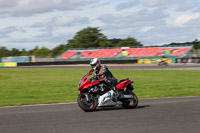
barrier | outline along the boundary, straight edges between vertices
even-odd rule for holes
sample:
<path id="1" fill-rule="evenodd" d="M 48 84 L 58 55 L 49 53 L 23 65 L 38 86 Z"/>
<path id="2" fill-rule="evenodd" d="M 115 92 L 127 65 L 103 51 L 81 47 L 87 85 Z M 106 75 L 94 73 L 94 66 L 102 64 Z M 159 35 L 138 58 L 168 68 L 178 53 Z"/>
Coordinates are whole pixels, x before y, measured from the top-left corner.
<path id="1" fill-rule="evenodd" d="M 0 63 L 0 67 L 17 67 L 17 63 L 15 62 L 11 62 L 7 63 Z"/>
<path id="2" fill-rule="evenodd" d="M 200 57 L 193 57 L 189 58 L 176 58 L 176 62 L 179 63 L 200 63 Z"/>
<path id="3" fill-rule="evenodd" d="M 151 64 L 151 59 L 145 59 L 145 64 Z"/>
<path id="4" fill-rule="evenodd" d="M 151 63 L 155 63 L 154 64 L 159 62 L 157 60 L 159 59 L 153 59 L 152 58 Z"/>
<path id="5" fill-rule="evenodd" d="M 1 62 L 3 63 L 12 62 L 24 63 L 25 62 L 35 62 L 35 56 L 18 56 L 14 57 L 5 57 L 1 58 Z"/>
<path id="6" fill-rule="evenodd" d="M 0 63 L 0 67 L 4 67 L 4 63 Z"/>
<path id="7" fill-rule="evenodd" d="M 154 63 L 154 64 L 158 63 L 160 59 L 138 59 L 137 62 L 139 64 L 150 64 Z M 168 58 L 167 61 L 169 63 L 176 63 L 176 59 L 174 58 Z"/>
<path id="8" fill-rule="evenodd" d="M 143 62 L 143 59 L 138 59 L 137 63 L 140 64 L 144 63 Z"/>
<path id="9" fill-rule="evenodd" d="M 172 59 L 168 59 L 168 63 L 176 63 L 176 58 L 170 58 Z"/>
<path id="10" fill-rule="evenodd" d="M 16 65 L 21 66 L 32 66 L 47 65 L 64 65 L 79 64 L 89 64 L 90 62 L 90 60 L 85 60 L 83 61 L 62 61 L 46 62 L 35 62 L 23 63 L 19 63 Z M 102 64 L 125 64 L 130 63 L 132 64 L 137 63 L 137 60 L 101 60 Z"/>

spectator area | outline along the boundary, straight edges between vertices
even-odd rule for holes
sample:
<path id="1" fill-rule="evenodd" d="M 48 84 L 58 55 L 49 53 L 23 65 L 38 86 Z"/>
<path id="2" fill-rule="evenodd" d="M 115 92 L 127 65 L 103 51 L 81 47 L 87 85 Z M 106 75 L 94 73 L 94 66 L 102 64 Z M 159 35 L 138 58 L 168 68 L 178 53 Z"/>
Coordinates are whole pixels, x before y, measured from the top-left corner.
<path id="1" fill-rule="evenodd" d="M 66 52 L 61 56 L 57 59 L 68 59 L 75 55 L 77 52 L 78 51 L 68 51 Z"/>
<path id="2" fill-rule="evenodd" d="M 122 49 L 97 49 L 99 50 L 89 51 L 84 51 L 80 52 L 82 53 L 82 58 L 113 58 L 122 51 L 120 50 Z"/>
<path id="3" fill-rule="evenodd" d="M 158 56 L 164 54 L 166 54 L 170 56 L 179 56 L 189 51 L 193 47 L 151 47 L 149 48 L 136 48 L 118 49 L 103 49 L 85 50 L 72 50 L 67 51 L 58 58 L 59 59 L 69 59 L 77 55 L 76 58 L 113 58 L 117 56 L 118 57 L 126 55 L 126 57 L 141 57 Z M 127 54 L 124 54 L 125 53 Z"/>
<path id="4" fill-rule="evenodd" d="M 155 47 L 151 48 L 131 48 L 127 49 L 128 53 L 128 57 L 141 57 L 154 56 L 158 56 L 160 54 L 165 52 L 165 50 L 169 50 L 172 51 L 175 49 L 173 48 L 164 48 Z"/>
<path id="5" fill-rule="evenodd" d="M 172 55 L 173 56 L 178 56 L 192 49 L 188 47 L 184 47 L 186 48 L 180 48 L 174 51 Z"/>

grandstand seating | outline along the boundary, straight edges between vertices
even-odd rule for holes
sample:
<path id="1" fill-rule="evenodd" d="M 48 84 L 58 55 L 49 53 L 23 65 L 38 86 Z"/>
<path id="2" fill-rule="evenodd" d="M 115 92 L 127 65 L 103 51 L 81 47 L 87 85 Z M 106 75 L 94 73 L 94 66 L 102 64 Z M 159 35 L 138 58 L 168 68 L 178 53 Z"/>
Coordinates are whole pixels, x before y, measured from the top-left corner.
<path id="1" fill-rule="evenodd" d="M 184 48 L 180 48 L 173 53 L 172 56 L 178 56 L 190 50 L 192 48 L 190 47 L 182 47 Z"/>
<path id="2" fill-rule="evenodd" d="M 120 49 L 104 49 L 86 50 L 68 51 L 66 52 L 60 57 L 57 59 L 67 59 L 71 58 L 78 53 L 80 54 L 79 58 L 113 58 L 117 56 L 118 55 L 123 56 L 123 54 L 120 55 L 121 52 L 122 54 L 122 51 L 126 51 L 128 52 L 128 56 L 126 57 L 142 57 L 157 56 L 161 55 L 166 52 L 164 51 L 166 50 L 170 50 L 169 55 L 174 56 L 179 56 L 184 53 L 190 50 L 192 47 L 157 47 L 151 47 L 149 48 L 136 48 Z"/>
<path id="3" fill-rule="evenodd" d="M 164 53 L 164 50 L 169 50 L 173 51 L 175 49 L 171 48 L 163 48 L 157 47 L 153 47 L 151 48 L 131 48 L 127 49 L 129 56 L 127 57 L 138 57 L 153 56 L 157 56 L 159 54 Z"/>
<path id="4" fill-rule="evenodd" d="M 121 49 L 97 49 L 99 50 L 84 51 L 80 52 L 82 53 L 82 58 L 113 58 L 114 57 L 121 52 Z"/>
<path id="5" fill-rule="evenodd" d="M 156 56 L 158 53 L 158 48 L 130 48 L 126 50 L 128 51 L 128 57 L 137 57 L 152 56 Z"/>
<path id="6" fill-rule="evenodd" d="M 66 52 L 60 57 L 57 59 L 69 59 L 70 58 L 78 52 L 76 51 L 68 51 Z"/>

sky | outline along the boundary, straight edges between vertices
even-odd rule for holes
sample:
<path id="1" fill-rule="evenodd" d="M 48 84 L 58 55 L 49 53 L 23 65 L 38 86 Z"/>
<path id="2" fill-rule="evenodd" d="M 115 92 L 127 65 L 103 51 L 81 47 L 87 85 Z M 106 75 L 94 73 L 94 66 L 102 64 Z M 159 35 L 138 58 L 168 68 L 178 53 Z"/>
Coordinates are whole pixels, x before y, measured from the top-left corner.
<path id="1" fill-rule="evenodd" d="M 78 31 L 88 27 L 99 27 L 102 33 L 107 36 L 108 39 L 117 38 L 124 39 L 128 37 L 133 37 L 146 46 L 155 45 L 161 45 L 176 42 L 186 42 L 193 41 L 196 39 L 200 39 L 200 0 L 0 0 L 0 47 L 4 46 L 9 49 L 13 48 L 22 49 L 32 49 L 38 46 L 39 48 L 44 47 L 51 49 L 61 44 L 66 44 L 68 40 L 73 38 Z"/>

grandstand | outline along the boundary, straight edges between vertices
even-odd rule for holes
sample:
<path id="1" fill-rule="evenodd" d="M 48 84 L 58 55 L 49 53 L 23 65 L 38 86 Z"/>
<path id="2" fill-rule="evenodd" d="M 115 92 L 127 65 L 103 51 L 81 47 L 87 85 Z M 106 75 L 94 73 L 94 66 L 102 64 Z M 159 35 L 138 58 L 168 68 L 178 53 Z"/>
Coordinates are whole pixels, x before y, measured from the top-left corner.
<path id="1" fill-rule="evenodd" d="M 66 52 L 61 56 L 57 59 L 68 59 L 75 55 L 77 52 L 78 51 L 68 51 Z"/>
<path id="2" fill-rule="evenodd" d="M 120 50 L 122 49 L 97 49 L 99 50 L 88 51 L 84 51 L 80 52 L 82 53 L 82 58 L 113 58 L 122 51 Z"/>
<path id="3" fill-rule="evenodd" d="M 165 55 L 169 56 L 176 57 L 182 56 L 187 53 L 193 48 L 189 46 L 185 46 L 187 47 L 158 47 L 140 48 L 130 48 L 122 49 L 124 48 L 118 49 L 100 49 L 82 50 L 69 50 L 62 54 L 58 59 L 68 59 L 77 58 L 81 59 L 100 58 L 111 58 L 120 57 L 124 57 L 124 55 L 122 53 L 122 52 L 127 51 L 127 53 L 126 57 L 135 57 L 139 58 L 146 57 L 155 57 Z"/>

